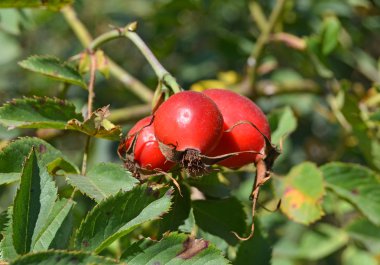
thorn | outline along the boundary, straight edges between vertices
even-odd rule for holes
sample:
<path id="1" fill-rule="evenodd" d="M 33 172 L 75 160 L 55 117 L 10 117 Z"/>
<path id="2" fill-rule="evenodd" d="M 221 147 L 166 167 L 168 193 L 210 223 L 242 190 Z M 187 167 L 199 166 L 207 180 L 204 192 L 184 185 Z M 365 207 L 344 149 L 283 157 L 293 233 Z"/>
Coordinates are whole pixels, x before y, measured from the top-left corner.
<path id="1" fill-rule="evenodd" d="M 135 21 L 127 25 L 127 27 L 126 27 L 128 31 L 133 32 L 135 32 L 137 29 L 138 23 L 139 22 Z"/>

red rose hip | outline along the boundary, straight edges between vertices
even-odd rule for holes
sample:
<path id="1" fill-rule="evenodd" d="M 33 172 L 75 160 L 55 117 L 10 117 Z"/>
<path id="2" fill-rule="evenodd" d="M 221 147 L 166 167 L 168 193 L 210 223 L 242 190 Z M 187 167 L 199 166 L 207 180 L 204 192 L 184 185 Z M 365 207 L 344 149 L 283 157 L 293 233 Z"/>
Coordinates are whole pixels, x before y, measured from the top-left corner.
<path id="1" fill-rule="evenodd" d="M 159 145 L 155 136 L 153 124 L 151 124 L 153 116 L 149 116 L 142 119 L 135 124 L 128 133 L 124 145 L 125 150 L 130 149 L 133 142 L 134 137 L 136 136 L 136 140 L 133 152 L 133 161 L 129 161 L 129 163 L 137 163 L 140 168 L 145 170 L 152 171 L 163 171 L 167 172 L 173 165 L 173 163 L 169 161 L 164 157 L 159 148 Z"/>
<path id="2" fill-rule="evenodd" d="M 264 156 L 265 148 L 265 140 L 262 134 L 264 134 L 270 141 L 270 129 L 269 124 L 263 112 L 257 105 L 247 98 L 229 90 L 221 89 L 208 89 L 203 92 L 214 101 L 223 115 L 224 123 L 224 133 L 218 145 L 210 154 L 212 156 L 216 156 L 231 153 L 248 151 L 261 152 Z M 256 163 L 259 158 L 262 158 L 262 155 L 251 153 L 242 153 L 219 162 L 218 164 L 231 168 L 238 168 L 250 163 Z M 254 124 L 257 128 L 248 123 L 244 123 L 244 121 Z M 237 123 L 242 122 L 241 125 Z M 257 129 L 261 131 L 260 133 Z"/>
<path id="3" fill-rule="evenodd" d="M 216 104 L 207 96 L 199 92 L 185 91 L 176 94 L 172 96 L 159 107 L 155 114 L 154 125 L 155 134 L 160 144 L 160 148 L 167 159 L 179 163 L 188 170 L 191 175 L 202 175 L 204 164 L 201 160 L 202 155 L 210 153 L 216 147 L 223 132 L 223 118 Z"/>

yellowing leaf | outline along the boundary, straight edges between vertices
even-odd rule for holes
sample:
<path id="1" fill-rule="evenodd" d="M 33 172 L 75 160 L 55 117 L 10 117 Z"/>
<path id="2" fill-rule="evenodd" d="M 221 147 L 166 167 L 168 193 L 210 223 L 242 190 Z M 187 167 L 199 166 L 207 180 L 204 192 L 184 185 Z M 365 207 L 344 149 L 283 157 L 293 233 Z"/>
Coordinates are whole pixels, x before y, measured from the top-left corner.
<path id="1" fill-rule="evenodd" d="M 309 162 L 305 162 L 293 168 L 288 175 L 276 181 L 276 185 L 277 193 L 282 197 L 281 209 L 289 218 L 299 223 L 308 224 L 314 222 L 324 215 L 321 204 L 323 196 L 325 192 L 322 174 L 315 164 Z"/>
<path id="2" fill-rule="evenodd" d="M 198 82 L 193 84 L 190 88 L 191 90 L 200 92 L 210 88 L 227 88 L 232 86 L 238 83 L 240 79 L 240 76 L 234 71 L 225 71 L 227 72 L 222 72 L 218 73 L 217 79 L 202 80 Z"/>

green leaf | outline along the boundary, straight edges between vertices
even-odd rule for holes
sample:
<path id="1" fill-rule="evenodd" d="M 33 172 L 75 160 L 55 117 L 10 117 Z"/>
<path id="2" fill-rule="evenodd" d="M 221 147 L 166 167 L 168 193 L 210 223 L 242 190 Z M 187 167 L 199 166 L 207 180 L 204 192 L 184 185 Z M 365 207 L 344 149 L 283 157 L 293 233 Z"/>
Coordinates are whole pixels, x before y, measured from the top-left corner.
<path id="1" fill-rule="evenodd" d="M 53 251 L 49 251 L 30 254 L 21 257 L 14 261 L 9 264 L 12 265 L 91 265 L 101 264 L 104 265 L 127 265 L 124 263 L 120 263 L 114 260 L 94 255 L 90 253 L 61 251 L 55 250 Z"/>
<path id="2" fill-rule="evenodd" d="M 296 129 L 297 125 L 297 121 L 295 116 L 293 112 L 290 107 L 285 107 L 281 109 L 277 109 L 271 112 L 268 116 L 268 118 L 272 132 L 271 137 L 271 141 L 275 144 L 279 144 L 281 139 L 285 138 L 289 135 Z"/>
<path id="3" fill-rule="evenodd" d="M 183 265 L 192 264 L 203 264 L 216 265 L 231 264 L 222 255 L 219 250 L 208 242 L 202 239 L 195 239 L 188 235 L 176 233 L 167 234 L 160 242 L 155 242 L 147 239 L 139 241 L 134 244 L 122 255 L 122 259 L 129 265 L 158 264 L 173 264 L 171 265 L 179 264 Z"/>
<path id="4" fill-rule="evenodd" d="M 109 106 L 105 106 L 94 111 L 89 119 L 87 119 L 83 122 L 79 120 L 75 119 L 68 121 L 66 128 L 79 131 L 91 136 L 113 140 L 120 140 L 122 132 L 120 126 L 116 126 L 106 119 L 110 115 L 109 110 Z"/>
<path id="5" fill-rule="evenodd" d="M 144 185 L 135 187 L 133 190 L 126 192 L 120 192 L 104 200 L 88 213 L 85 219 L 81 224 L 75 236 L 75 248 L 98 253 L 114 241 L 119 238 L 129 233 L 135 228 L 145 222 L 159 218 L 160 216 L 169 211 L 171 203 L 171 194 L 173 190 L 164 191 L 162 190 L 153 190 Z"/>
<path id="6" fill-rule="evenodd" d="M 348 201 L 356 207 L 372 222 L 377 225 L 380 225 L 380 181 L 378 176 L 368 168 L 353 164 L 349 164 L 334 162 L 325 165 L 321 167 L 323 173 L 328 187 L 341 197 Z"/>
<path id="7" fill-rule="evenodd" d="M 173 198 L 173 204 L 169 213 L 165 215 L 159 222 L 160 226 L 160 235 L 168 231 L 173 231 L 177 230 L 179 226 L 183 225 L 186 219 L 189 217 L 191 206 L 190 192 L 188 187 L 180 184 L 181 191 L 181 195 L 176 188 Z"/>
<path id="8" fill-rule="evenodd" d="M 6 179 L 13 180 L 20 175 L 25 158 L 29 153 L 32 147 L 34 147 L 39 150 L 40 157 L 39 158 L 39 162 L 41 167 L 47 167 L 50 173 L 58 170 L 62 164 L 55 164 L 54 161 L 61 160 L 65 161 L 65 165 L 64 170 L 71 173 L 78 173 L 79 171 L 76 165 L 64 156 L 60 151 L 56 149 L 48 143 L 38 138 L 27 137 L 23 137 L 16 140 L 10 143 L 0 151 L 0 172 L 3 174 L 0 174 L 0 179 L 5 180 Z"/>
<path id="9" fill-rule="evenodd" d="M 246 225 L 245 221 L 246 217 L 242 204 L 235 198 L 230 198 L 215 200 L 197 200 L 192 202 L 194 216 L 197 225 L 204 231 L 222 238 L 230 244 L 236 244 L 238 241 L 232 232 L 236 232 L 240 235 L 246 231 Z"/>
<path id="10" fill-rule="evenodd" d="M 323 24 L 322 41 L 322 52 L 325 56 L 326 55 L 330 54 L 336 47 L 338 43 L 339 39 L 340 29 L 341 31 L 341 26 L 340 22 L 337 17 L 333 16 L 330 16 L 325 19 Z"/>
<path id="11" fill-rule="evenodd" d="M 305 162 L 292 168 L 288 175 L 281 179 L 277 179 L 275 183 L 278 196 L 282 197 L 281 209 L 290 219 L 303 224 L 309 224 L 321 218 L 324 214 L 322 209 L 321 202 L 323 195 L 324 197 L 325 192 L 322 173 L 316 166 L 316 165 L 310 162 Z"/>
<path id="12" fill-rule="evenodd" d="M 37 233 L 38 230 L 35 229 L 33 241 L 32 245 L 32 249 L 34 252 L 39 251 L 47 250 L 54 239 L 56 234 L 58 231 L 69 212 L 72 208 L 74 204 L 73 200 L 68 200 L 63 198 L 63 199 L 56 201 L 53 206 L 46 220 L 44 220 L 44 225 L 40 228 L 39 232 Z"/>
<path id="13" fill-rule="evenodd" d="M 47 76 L 56 80 L 76 85 L 86 88 L 87 86 L 85 82 L 79 72 L 72 67 L 65 63 L 61 61 L 57 58 L 49 56 L 32 56 L 27 59 L 19 62 L 20 66 L 31 71 Z"/>
<path id="14" fill-rule="evenodd" d="M 18 181 L 20 178 L 20 173 L 0 173 L 0 185 L 13 183 L 14 182 Z"/>
<path id="15" fill-rule="evenodd" d="M 368 249 L 373 253 L 376 254 L 380 254 L 380 227 L 373 224 L 366 219 L 360 219 L 353 222 L 344 229 L 349 233 L 350 237 L 362 243 Z"/>
<path id="16" fill-rule="evenodd" d="M 3 237 L 2 241 L 0 243 L 0 260 L 2 259 L 7 260 L 11 260 L 15 259 L 18 255 L 14 247 L 12 234 L 13 236 L 12 222 L 11 220 L 12 216 L 13 208 L 9 206 L 7 213 L 7 217 L 8 221 L 5 228 L 3 234 L 2 232 Z"/>
<path id="17" fill-rule="evenodd" d="M 358 145 L 357 146 L 370 166 L 375 168 L 380 169 L 380 142 L 376 139 L 371 139 L 369 132 L 369 129 L 366 123 L 362 120 L 361 109 L 359 108 L 360 100 L 358 97 L 354 96 L 354 94 L 346 91 L 344 95 L 344 104 L 342 108 L 342 112 L 344 116 L 352 128 L 352 132 L 358 141 Z"/>
<path id="18" fill-rule="evenodd" d="M 41 209 L 40 200 L 41 191 L 40 180 L 40 170 L 37 161 L 35 150 L 33 148 L 25 163 L 21 177 L 20 186 L 16 194 L 12 218 L 13 240 L 16 251 L 20 254 L 24 254 L 29 252 L 32 241 L 33 233 L 36 223 L 38 219 L 38 215 Z"/>
<path id="19" fill-rule="evenodd" d="M 31 98 L 15 99 L 6 103 L 0 107 L 0 123 L 10 129 L 18 127 L 19 128 L 46 128 L 65 129 L 68 121 L 74 118 L 77 119 L 82 119 L 82 115 L 80 113 L 76 113 L 74 105 L 66 101 L 56 98 L 47 98 L 35 97 Z"/>
<path id="20" fill-rule="evenodd" d="M 312 228 L 299 226 L 293 224 L 287 227 L 291 229 L 284 230 L 284 236 L 275 244 L 273 251 L 273 257 L 303 259 L 315 261 L 319 260 L 333 253 L 346 245 L 349 239 L 348 235 L 343 230 L 327 224 L 319 224 Z"/>
<path id="21" fill-rule="evenodd" d="M 342 255 L 342 264 L 345 265 L 364 265 L 362 264 L 369 265 L 379 265 L 378 261 L 374 255 L 372 255 L 366 251 L 358 249 L 357 247 L 351 245 L 347 247 L 344 251 Z"/>
<path id="22" fill-rule="evenodd" d="M 40 166 L 39 154 L 33 148 L 25 163 L 21 176 L 20 185 L 15 198 L 12 218 L 13 240 L 16 251 L 20 254 L 24 254 L 33 251 L 47 250 L 54 238 L 57 232 L 73 205 L 73 201 L 65 199 L 57 201 L 57 189 L 47 170 Z"/>
<path id="23" fill-rule="evenodd" d="M 259 224 L 255 222 L 255 232 L 254 236 L 250 239 L 246 241 L 244 241 L 239 245 L 237 253 L 236 258 L 233 264 L 236 265 L 246 265 L 248 260 L 254 260 L 256 265 L 265 265 L 270 264 L 272 249 L 270 244 L 267 239 L 263 237 Z"/>
<path id="24" fill-rule="evenodd" d="M 131 173 L 127 171 L 121 166 L 116 164 L 110 163 L 102 163 L 96 165 L 87 172 L 86 176 L 78 175 L 67 175 L 68 182 L 73 186 L 77 188 L 84 194 L 85 194 L 93 199 L 97 202 L 99 202 L 112 195 L 115 195 L 119 190 L 126 191 L 131 190 L 139 181 L 133 177 Z"/>

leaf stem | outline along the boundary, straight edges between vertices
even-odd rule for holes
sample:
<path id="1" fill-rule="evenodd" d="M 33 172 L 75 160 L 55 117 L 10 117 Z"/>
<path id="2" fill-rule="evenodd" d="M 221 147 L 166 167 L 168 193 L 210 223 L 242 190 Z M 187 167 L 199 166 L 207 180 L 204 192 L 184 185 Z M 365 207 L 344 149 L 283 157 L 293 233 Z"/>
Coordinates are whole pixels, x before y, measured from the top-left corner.
<path id="1" fill-rule="evenodd" d="M 278 21 L 279 18 L 283 11 L 286 1 L 287 0 L 277 0 L 275 6 L 270 15 L 268 22 L 261 32 L 257 40 L 256 44 L 249 57 L 247 61 L 247 75 L 245 79 L 242 84 L 242 91 L 247 90 L 253 86 L 255 86 L 257 75 L 257 71 L 261 61 L 265 47 L 265 46 L 269 40 L 270 35 Z"/>
<path id="2" fill-rule="evenodd" d="M 109 65 L 109 69 L 112 76 L 113 76 L 121 82 L 130 90 L 137 95 L 141 99 L 145 102 L 151 102 L 153 98 L 153 92 L 141 82 L 109 58 L 108 59 Z M 93 40 L 90 34 L 82 22 L 79 20 L 75 11 L 71 6 L 67 6 L 61 10 L 62 13 L 65 19 L 78 38 L 84 48 L 89 47 Z"/>

